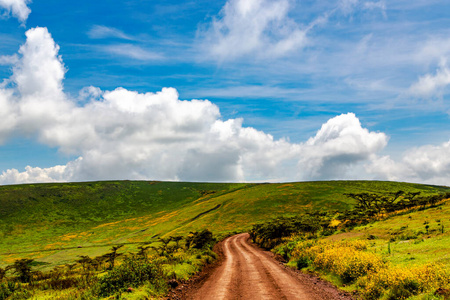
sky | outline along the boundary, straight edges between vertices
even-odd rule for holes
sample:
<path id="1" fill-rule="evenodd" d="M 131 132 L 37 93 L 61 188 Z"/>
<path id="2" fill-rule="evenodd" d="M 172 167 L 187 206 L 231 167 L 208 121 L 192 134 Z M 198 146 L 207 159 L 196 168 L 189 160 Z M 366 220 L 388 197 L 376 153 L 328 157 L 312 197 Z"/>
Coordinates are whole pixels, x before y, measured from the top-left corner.
<path id="1" fill-rule="evenodd" d="M 211 181 L 230 182 L 276 182 L 322 180 L 387 180 L 450 185 L 450 8 L 450 2 L 445 0 L 385 1 L 350 0 L 318 1 L 303 0 L 151 1 L 120 0 L 110 1 L 0 0 L 0 185 L 30 183 L 128 179 L 133 180 Z"/>

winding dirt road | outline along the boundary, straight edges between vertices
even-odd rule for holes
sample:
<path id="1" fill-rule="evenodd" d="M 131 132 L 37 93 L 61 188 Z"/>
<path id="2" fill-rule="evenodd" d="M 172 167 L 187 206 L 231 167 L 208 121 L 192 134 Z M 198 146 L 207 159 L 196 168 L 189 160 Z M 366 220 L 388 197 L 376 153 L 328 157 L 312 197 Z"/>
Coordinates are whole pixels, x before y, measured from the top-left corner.
<path id="1" fill-rule="evenodd" d="M 222 265 L 216 268 L 202 286 L 191 295 L 187 296 L 187 299 L 216 300 L 239 299 L 310 299 L 353 299 L 335 289 L 332 285 L 311 276 L 297 273 L 285 267 L 274 259 L 268 254 L 253 245 L 249 241 L 249 234 L 243 233 L 229 238 L 224 241 L 223 248 L 225 259 Z"/>

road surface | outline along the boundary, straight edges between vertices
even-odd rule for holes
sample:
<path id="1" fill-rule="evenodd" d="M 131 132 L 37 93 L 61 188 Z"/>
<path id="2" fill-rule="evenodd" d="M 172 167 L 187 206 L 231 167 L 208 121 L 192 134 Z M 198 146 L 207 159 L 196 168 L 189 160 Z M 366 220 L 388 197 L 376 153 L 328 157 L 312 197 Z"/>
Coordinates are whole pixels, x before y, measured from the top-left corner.
<path id="1" fill-rule="evenodd" d="M 244 299 L 255 299 L 260 300 L 277 299 L 275 300 L 286 299 L 290 300 L 297 299 L 307 300 L 326 299 L 352 299 L 337 290 L 329 284 L 318 279 L 304 274 L 299 274 L 285 267 L 265 252 L 250 243 L 248 232 L 230 237 L 223 242 L 223 249 L 225 257 L 223 264 L 216 268 L 201 287 L 186 297 L 187 299 L 202 300 L 209 299 L 213 300 Z"/>

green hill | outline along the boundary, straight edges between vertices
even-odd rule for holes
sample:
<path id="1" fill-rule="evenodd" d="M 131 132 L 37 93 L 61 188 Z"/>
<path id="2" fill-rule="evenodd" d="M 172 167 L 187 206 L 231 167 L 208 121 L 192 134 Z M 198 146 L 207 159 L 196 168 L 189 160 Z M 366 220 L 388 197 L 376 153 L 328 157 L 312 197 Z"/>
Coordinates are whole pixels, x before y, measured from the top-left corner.
<path id="1" fill-rule="evenodd" d="M 8 265 L 18 258 L 32 258 L 49 268 L 55 265 L 73 261 L 80 255 L 96 256 L 107 252 L 111 245 L 123 244 L 130 250 L 135 249 L 139 243 L 155 241 L 157 237 L 186 233 L 190 231 L 208 228 L 217 235 L 223 235 L 230 232 L 248 230 L 255 223 L 283 215 L 290 216 L 313 210 L 333 211 L 351 208 L 355 202 L 342 194 L 350 193 L 375 192 L 379 193 L 396 191 L 419 192 L 423 195 L 450 192 L 450 188 L 435 186 L 392 182 L 370 181 L 345 181 L 309 182 L 274 184 L 246 184 L 125 181 L 46 184 L 0 186 L 0 266 Z"/>

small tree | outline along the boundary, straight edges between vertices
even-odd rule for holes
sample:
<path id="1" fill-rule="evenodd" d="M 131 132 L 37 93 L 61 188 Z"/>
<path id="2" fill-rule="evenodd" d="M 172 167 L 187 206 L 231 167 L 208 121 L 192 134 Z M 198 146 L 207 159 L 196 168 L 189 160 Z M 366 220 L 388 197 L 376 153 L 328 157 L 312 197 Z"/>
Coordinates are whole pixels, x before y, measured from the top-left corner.
<path id="1" fill-rule="evenodd" d="M 14 270 L 13 272 L 18 275 L 19 279 L 21 282 L 26 283 L 30 282 L 32 277 L 31 264 L 34 260 L 32 259 L 19 259 L 21 260 L 17 260 L 9 267 Z"/>
<path id="2" fill-rule="evenodd" d="M 192 248 L 201 249 L 207 246 L 211 245 L 211 244 L 214 240 L 212 232 L 207 229 L 202 230 L 204 231 L 198 232 L 190 232 L 188 236 L 187 235 L 185 244 L 187 249 Z"/>
<path id="3" fill-rule="evenodd" d="M 184 238 L 181 236 L 173 236 L 172 239 L 176 244 L 176 247 L 177 249 L 180 248 L 180 244 L 179 246 L 180 241 Z"/>
<path id="4" fill-rule="evenodd" d="M 168 257 L 172 256 L 173 252 L 174 249 L 171 247 L 169 247 L 169 243 L 172 241 L 172 237 L 167 237 L 169 238 L 158 238 L 158 242 L 159 242 L 162 244 L 158 247 L 153 247 L 153 249 L 155 249 L 160 256 L 168 256 Z"/>
<path id="5" fill-rule="evenodd" d="M 88 271 L 90 268 L 93 260 L 88 256 L 83 256 L 85 255 L 79 257 L 81 258 L 77 260 L 78 263 L 82 265 L 83 271 Z"/>
<path id="6" fill-rule="evenodd" d="M 117 245 L 119 246 L 114 246 L 111 248 L 111 252 L 104 255 L 104 256 L 110 264 L 109 269 L 113 269 L 115 265 L 115 261 L 118 256 L 123 255 L 117 253 L 117 250 L 123 247 L 125 245 Z"/>
<path id="7" fill-rule="evenodd" d="M 2 281 L 6 274 L 6 270 L 2 268 L 0 268 L 0 283 Z"/>
<path id="8" fill-rule="evenodd" d="M 147 260 L 148 256 L 147 255 L 147 251 L 150 247 L 151 246 L 144 247 L 146 246 L 139 246 L 138 248 L 139 250 L 136 255 L 141 258 Z"/>

